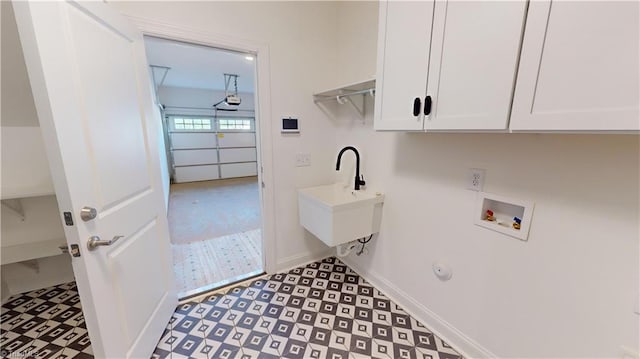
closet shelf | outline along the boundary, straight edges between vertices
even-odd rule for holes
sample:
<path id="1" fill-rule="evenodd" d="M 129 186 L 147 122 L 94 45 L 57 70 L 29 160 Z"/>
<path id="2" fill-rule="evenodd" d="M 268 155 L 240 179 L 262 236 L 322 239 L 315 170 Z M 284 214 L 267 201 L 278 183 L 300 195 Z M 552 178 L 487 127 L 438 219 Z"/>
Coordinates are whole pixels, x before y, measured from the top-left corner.
<path id="1" fill-rule="evenodd" d="M 1 265 L 26 261 L 46 257 L 55 256 L 63 253 L 59 247 L 66 244 L 66 240 L 63 238 L 54 239 L 8 246 L 4 246 L 3 245 L 0 260 Z"/>
<path id="2" fill-rule="evenodd" d="M 375 92 L 375 78 L 363 81 L 342 86 L 313 94 L 314 102 L 322 102 L 330 100 L 337 100 L 356 95 L 364 95 L 369 94 L 373 95 Z"/>
<path id="3" fill-rule="evenodd" d="M 1 201 L 8 200 L 28 198 L 35 197 L 50 196 L 54 196 L 55 192 L 52 186 L 53 185 L 45 184 L 40 187 L 20 188 L 2 189 Z"/>
<path id="4" fill-rule="evenodd" d="M 314 103 L 319 105 L 325 102 L 335 101 L 340 104 L 349 104 L 353 109 L 357 111 L 361 118 L 364 118 L 364 98 L 368 95 L 372 97 L 375 95 L 375 78 L 346 85 L 316 93 L 313 94 Z M 358 106 L 352 99 L 353 96 L 362 96 L 362 103 Z"/>

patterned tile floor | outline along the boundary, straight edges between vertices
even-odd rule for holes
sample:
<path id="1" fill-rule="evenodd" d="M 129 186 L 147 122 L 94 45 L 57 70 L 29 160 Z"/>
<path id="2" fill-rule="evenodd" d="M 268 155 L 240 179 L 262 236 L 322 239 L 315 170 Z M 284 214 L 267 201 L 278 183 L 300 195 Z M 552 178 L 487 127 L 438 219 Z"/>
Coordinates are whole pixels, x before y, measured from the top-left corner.
<path id="1" fill-rule="evenodd" d="M 154 358 L 346 358 L 352 359 L 369 358 L 453 359 L 461 357 L 457 352 L 336 258 L 328 258 L 290 271 L 262 278 L 190 301 L 178 306 L 154 353 Z"/>
<path id="2" fill-rule="evenodd" d="M 372 358 L 447 359 L 462 358 L 457 352 L 336 258 L 328 258 L 319 262 L 215 292 L 179 305 L 163 334 L 152 358 L 322 358 L 349 359 Z M 93 358 L 75 282 L 14 296 L 2 306 L 0 346 L 2 357 L 71 358 Z"/>
<path id="3" fill-rule="evenodd" d="M 75 282 L 55 286 L 25 293 L 11 297 L 2 307 L 0 345 L 0 355 L 4 358 L 89 358 L 93 358 L 90 341 L 88 335 Z"/>

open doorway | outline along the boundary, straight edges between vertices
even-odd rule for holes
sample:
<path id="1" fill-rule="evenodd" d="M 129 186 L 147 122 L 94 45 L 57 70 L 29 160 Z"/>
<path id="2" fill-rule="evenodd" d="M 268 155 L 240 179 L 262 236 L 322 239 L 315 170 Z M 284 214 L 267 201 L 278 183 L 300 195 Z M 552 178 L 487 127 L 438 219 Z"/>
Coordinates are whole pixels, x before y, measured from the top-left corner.
<path id="1" fill-rule="evenodd" d="M 253 55 L 145 36 L 145 46 L 163 122 L 166 147 L 167 173 L 171 180 L 167 214 L 170 228 L 174 270 L 179 297 L 187 297 L 265 272 L 261 227 L 261 198 L 258 184 L 259 150 L 255 112 L 255 63 Z"/>

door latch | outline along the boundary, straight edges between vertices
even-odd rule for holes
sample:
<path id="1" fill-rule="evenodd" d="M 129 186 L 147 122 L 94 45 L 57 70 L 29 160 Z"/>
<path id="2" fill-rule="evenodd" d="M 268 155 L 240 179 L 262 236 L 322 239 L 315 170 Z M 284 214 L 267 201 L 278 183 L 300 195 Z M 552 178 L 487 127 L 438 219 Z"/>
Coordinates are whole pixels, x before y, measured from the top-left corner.
<path id="1" fill-rule="evenodd" d="M 61 245 L 58 247 L 61 251 L 61 252 L 65 254 L 70 253 L 72 257 L 80 257 L 81 255 L 79 248 L 79 245 L 75 244 L 73 244 L 69 246 L 67 245 Z"/>
<path id="2" fill-rule="evenodd" d="M 73 226 L 74 223 L 73 222 L 72 213 L 68 211 L 64 211 L 66 212 L 63 212 L 64 219 L 65 221 L 65 225 L 69 226 Z"/>

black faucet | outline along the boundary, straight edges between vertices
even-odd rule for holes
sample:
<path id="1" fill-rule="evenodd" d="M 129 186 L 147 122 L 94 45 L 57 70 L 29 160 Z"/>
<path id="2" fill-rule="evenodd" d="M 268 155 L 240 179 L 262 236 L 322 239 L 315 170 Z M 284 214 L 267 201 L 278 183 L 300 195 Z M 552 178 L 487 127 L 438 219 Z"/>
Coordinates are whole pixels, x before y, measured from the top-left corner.
<path id="1" fill-rule="evenodd" d="M 360 186 L 365 184 L 364 178 L 360 174 L 360 158 L 359 153 L 355 147 L 349 146 L 345 147 L 339 152 L 336 165 L 336 171 L 339 171 L 340 169 L 341 158 L 344 152 L 348 150 L 352 150 L 355 154 L 356 158 L 356 170 L 354 190 L 360 190 Z"/>

